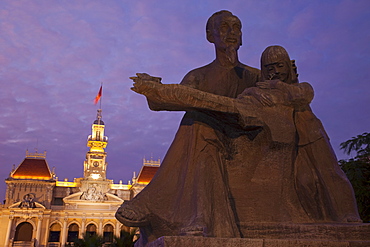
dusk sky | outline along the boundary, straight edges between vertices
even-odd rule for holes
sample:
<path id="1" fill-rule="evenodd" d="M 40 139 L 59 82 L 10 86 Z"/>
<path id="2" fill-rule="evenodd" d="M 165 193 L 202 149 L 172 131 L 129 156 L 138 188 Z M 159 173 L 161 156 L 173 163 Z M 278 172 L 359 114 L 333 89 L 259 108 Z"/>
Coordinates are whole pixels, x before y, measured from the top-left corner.
<path id="1" fill-rule="evenodd" d="M 132 83 L 129 77 L 138 72 L 145 72 L 162 78 L 163 83 L 178 83 L 188 71 L 209 63 L 215 58 L 214 47 L 205 39 L 205 23 L 214 12 L 224 9 L 231 11 L 240 18 L 243 26 L 243 45 L 239 51 L 240 62 L 259 68 L 260 55 L 267 46 L 278 44 L 286 48 L 291 58 L 296 60 L 300 82 L 310 82 L 315 91 L 315 97 L 311 105 L 316 116 L 321 119 L 339 159 L 350 158 L 339 149 L 339 143 L 370 130 L 370 0 L 282 0 L 278 1 L 256 0 L 190 0 L 184 1 L 156 0 L 52 1 L 24 1 L 6 0 L 0 2 L 0 57 L 1 103 L 0 126 L 1 145 L 0 158 L 0 202 L 5 197 L 5 181 L 14 163 L 17 167 L 25 157 L 26 150 L 43 152 L 47 150 L 47 160 L 50 168 L 54 167 L 59 180 L 83 177 L 83 162 L 87 151 L 86 142 L 99 105 L 94 105 L 93 101 L 103 81 L 102 113 L 109 142 L 106 150 L 108 165 L 107 177 L 117 183 L 121 180 L 125 183 L 131 179 L 133 171 L 140 172 L 143 157 L 162 160 L 176 132 L 183 112 L 154 112 L 149 110 L 145 97 L 130 90 Z"/>

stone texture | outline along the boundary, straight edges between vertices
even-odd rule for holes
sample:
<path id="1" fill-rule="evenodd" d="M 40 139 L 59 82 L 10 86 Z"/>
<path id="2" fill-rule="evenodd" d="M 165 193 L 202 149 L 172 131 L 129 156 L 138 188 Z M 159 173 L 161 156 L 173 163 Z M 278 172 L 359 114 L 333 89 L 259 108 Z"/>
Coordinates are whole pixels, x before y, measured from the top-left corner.
<path id="1" fill-rule="evenodd" d="M 184 236 L 167 236 L 161 237 L 147 245 L 147 247 L 175 247 L 190 246 L 199 247 L 203 246 L 226 247 L 309 247 L 325 246 L 338 247 L 361 247 L 370 246 L 370 224 L 269 224 L 258 223 L 254 224 L 244 224 L 241 228 L 245 238 L 220 238 Z"/>
<path id="2" fill-rule="evenodd" d="M 325 247 L 361 247 L 370 246 L 370 240 L 364 241 L 352 241 L 342 240 L 338 241 L 332 240 L 327 240 L 287 239 L 259 239 L 237 238 L 233 239 L 221 238 L 214 238 L 174 236 L 164 236 L 150 243 L 147 247 L 183 247 L 187 246 L 196 247 Z"/>
<path id="3" fill-rule="evenodd" d="M 286 238 L 293 239 L 312 239 L 316 240 L 345 241 L 354 241 L 363 240 L 370 241 L 370 224 L 364 224 L 360 223 L 354 224 L 285 224 L 253 223 L 249 224 L 244 224 L 240 226 L 242 233 L 245 238 L 257 238 L 280 239 Z"/>
<path id="4" fill-rule="evenodd" d="M 234 247 L 263 247 L 264 240 L 260 239 L 252 239 L 230 238 L 208 238 L 200 237 L 178 236 L 164 236 L 148 244 L 148 247 L 177 247 L 192 246 L 196 247 L 201 246 L 213 246 Z"/>
<path id="5" fill-rule="evenodd" d="M 214 238 L 183 236 L 167 236 L 161 237 L 147 245 L 147 247 L 178 247 L 182 246 L 201 247 L 205 247 L 209 246 L 216 247 L 265 247 L 305 247 L 322 246 L 345 247 L 361 247 L 370 246 L 370 224 L 279 224 L 256 223 L 252 224 L 243 224 L 241 228 L 245 238 Z"/>

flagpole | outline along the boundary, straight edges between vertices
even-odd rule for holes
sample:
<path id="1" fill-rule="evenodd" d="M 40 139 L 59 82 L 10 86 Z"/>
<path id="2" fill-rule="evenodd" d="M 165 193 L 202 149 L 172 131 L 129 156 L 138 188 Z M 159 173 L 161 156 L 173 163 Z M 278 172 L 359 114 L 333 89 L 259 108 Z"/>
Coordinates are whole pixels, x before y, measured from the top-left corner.
<path id="1" fill-rule="evenodd" d="M 101 82 L 101 90 L 100 105 L 100 116 L 99 123 L 100 125 L 100 121 L 102 116 L 101 117 L 102 107 L 102 88 L 103 82 Z"/>
<path id="2" fill-rule="evenodd" d="M 102 96 L 102 88 L 103 82 L 101 82 L 101 86 L 99 90 L 98 94 L 95 98 L 94 102 L 95 106 L 98 102 L 99 100 L 100 102 L 99 109 L 97 110 L 98 112 L 97 116 L 98 120 L 98 124 L 100 124 L 101 114 L 102 108 L 101 110 L 102 106 L 102 102 L 101 104 L 102 98 L 101 100 Z"/>

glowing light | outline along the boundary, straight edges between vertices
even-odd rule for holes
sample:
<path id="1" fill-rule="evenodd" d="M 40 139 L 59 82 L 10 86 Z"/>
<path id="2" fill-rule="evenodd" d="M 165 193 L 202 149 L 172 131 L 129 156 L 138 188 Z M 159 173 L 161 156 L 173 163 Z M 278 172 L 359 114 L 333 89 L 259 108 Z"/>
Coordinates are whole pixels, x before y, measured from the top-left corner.
<path id="1" fill-rule="evenodd" d="M 34 176 L 30 175 L 32 176 L 15 175 L 11 177 L 14 177 L 12 178 L 23 179 L 33 179 L 44 180 L 48 180 L 52 177 L 44 177 L 38 176 Z"/>
<path id="2" fill-rule="evenodd" d="M 98 179 L 102 176 L 99 174 L 91 174 L 91 177 L 94 179 Z"/>
<path id="3" fill-rule="evenodd" d="M 77 187 L 77 183 L 75 182 L 68 182 L 60 181 L 56 181 L 56 186 L 61 187 Z"/>
<path id="4" fill-rule="evenodd" d="M 122 189 L 129 190 L 132 186 L 133 185 L 121 184 L 111 184 L 110 187 L 112 189 Z"/>

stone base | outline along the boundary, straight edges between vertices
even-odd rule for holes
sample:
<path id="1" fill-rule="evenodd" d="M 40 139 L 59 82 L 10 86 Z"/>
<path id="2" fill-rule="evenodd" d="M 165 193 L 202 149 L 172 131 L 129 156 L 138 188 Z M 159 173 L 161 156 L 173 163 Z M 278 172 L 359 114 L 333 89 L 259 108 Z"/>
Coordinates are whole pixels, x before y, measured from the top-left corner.
<path id="1" fill-rule="evenodd" d="M 312 240 L 280 239 L 253 239 L 239 238 L 235 239 L 221 238 L 192 237 L 185 236 L 164 236 L 152 242 L 147 245 L 149 247 L 185 247 L 189 246 L 194 247 L 325 247 L 370 247 L 370 241 L 334 241 L 316 240 Z"/>
<path id="2" fill-rule="evenodd" d="M 181 236 L 163 236 L 148 244 L 147 247 L 183 247 L 187 246 L 198 247 L 312 247 L 323 246 L 327 247 L 331 246 L 336 247 L 370 247 L 370 224 L 274 224 L 245 224 L 240 227 L 245 238 L 221 238 L 203 237 Z"/>
<path id="3" fill-rule="evenodd" d="M 286 223 L 282 224 L 260 223 L 244 223 L 240 225 L 240 229 L 244 238 L 269 239 L 300 239 L 323 240 L 335 240 L 333 241 L 344 240 L 346 241 L 351 240 L 355 241 L 360 240 L 366 240 L 370 241 L 370 224 L 359 223 L 345 224 L 338 223 L 328 224 L 288 224 Z"/>

